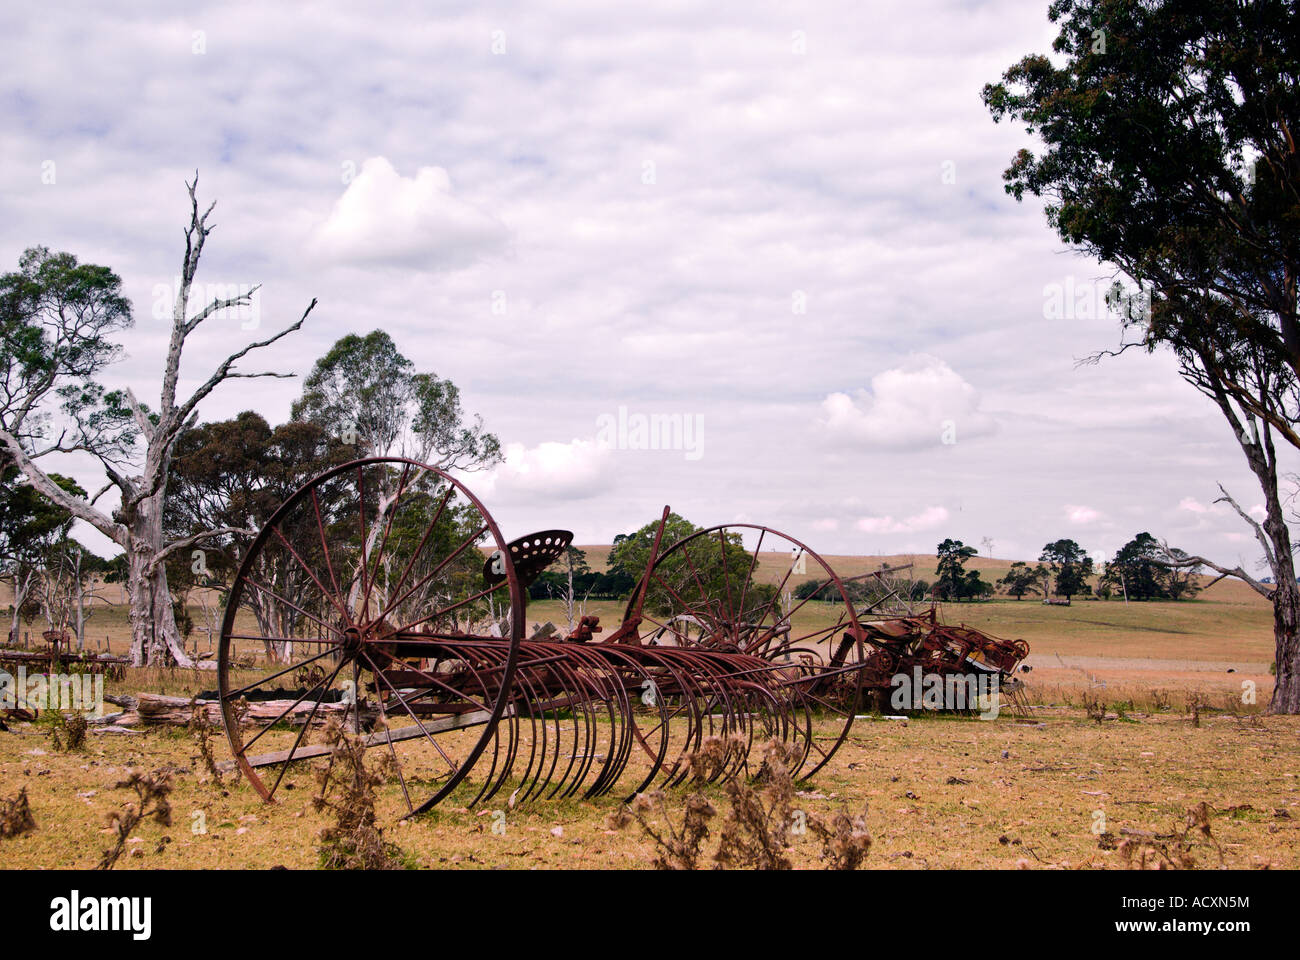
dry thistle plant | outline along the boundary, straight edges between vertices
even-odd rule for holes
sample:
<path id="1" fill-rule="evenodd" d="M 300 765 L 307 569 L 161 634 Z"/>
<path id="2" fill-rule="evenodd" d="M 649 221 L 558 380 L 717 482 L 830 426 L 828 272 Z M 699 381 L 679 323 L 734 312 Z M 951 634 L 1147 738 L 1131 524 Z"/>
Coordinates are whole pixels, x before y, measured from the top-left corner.
<path id="1" fill-rule="evenodd" d="M 74 752 L 84 749 L 87 734 L 89 726 L 85 717 L 79 712 L 74 712 L 69 716 L 60 715 L 50 730 L 50 740 L 52 748 L 59 752 Z"/>
<path id="2" fill-rule="evenodd" d="M 795 790 L 791 770 L 796 759 L 787 745 L 779 741 L 770 741 L 764 748 L 761 765 L 753 785 L 736 778 L 727 782 L 725 786 L 731 808 L 723 823 L 718 849 L 713 859 L 720 868 L 750 868 L 766 870 L 788 870 L 794 867 L 788 856 L 790 831 L 795 819 L 793 805 Z"/>
<path id="3" fill-rule="evenodd" d="M 377 825 L 375 790 L 391 775 L 392 760 L 389 754 L 380 754 L 381 762 L 371 767 L 366 766 L 363 738 L 348 735 L 336 718 L 331 718 L 324 731 L 325 742 L 331 749 L 329 765 L 315 773 L 319 789 L 312 806 L 319 812 L 330 811 L 336 823 L 321 830 L 318 849 L 322 868 L 376 870 L 401 868 L 402 851 L 396 845 L 384 841 L 381 828 Z"/>
<path id="4" fill-rule="evenodd" d="M 1220 866 L 1224 865 L 1224 854 L 1221 846 L 1212 833 L 1211 820 L 1211 807 L 1203 800 L 1196 806 L 1188 809 L 1181 825 L 1175 825 L 1171 833 L 1163 835 L 1128 829 L 1121 831 L 1126 837 L 1115 847 L 1127 869 L 1146 870 L 1194 869 L 1197 862 L 1192 852 L 1198 844 L 1211 846 L 1218 855 Z"/>
<path id="5" fill-rule="evenodd" d="M 830 870 L 857 870 L 862 864 L 868 855 L 872 841 L 867 828 L 866 821 L 868 809 L 864 803 L 862 814 L 852 817 L 843 807 L 832 816 L 828 825 L 819 818 L 809 818 L 807 826 L 809 830 L 819 837 L 823 846 L 821 858 Z"/>
<path id="6" fill-rule="evenodd" d="M 111 870 L 121 856 L 132 831 L 144 820 L 151 819 L 164 826 L 171 825 L 171 806 L 168 798 L 173 788 L 170 770 L 158 769 L 146 774 L 138 770 L 131 771 L 128 777 L 114 785 L 114 789 L 133 788 L 138 800 L 125 803 L 121 809 L 108 814 L 107 823 L 115 832 L 115 844 L 105 851 L 96 869 Z"/>
<path id="7" fill-rule="evenodd" d="M 654 868 L 664 870 L 698 870 L 702 854 L 702 842 L 709 835 L 708 821 L 716 815 L 716 811 L 705 796 L 698 792 L 688 795 L 685 801 L 681 824 L 675 826 L 668 811 L 663 791 L 653 791 L 636 795 L 630 806 L 620 808 L 632 819 L 623 819 L 619 825 L 624 825 L 634 819 L 656 846 Z M 664 826 L 658 827 L 660 820 Z"/>
<path id="8" fill-rule="evenodd" d="M 866 808 L 856 817 L 843 808 L 828 821 L 794 808 L 796 796 L 792 772 L 798 758 L 787 744 L 774 740 L 764 747 L 762 764 L 752 784 L 736 778 L 724 784 L 730 807 L 723 821 L 716 851 L 706 859 L 702 842 L 710 834 L 708 823 L 718 813 L 702 792 L 686 796 L 680 825 L 674 823 L 661 790 L 638 795 L 632 803 L 616 809 L 605 822 L 609 829 L 620 829 L 635 821 L 655 846 L 654 866 L 659 869 L 700 869 L 703 860 L 710 859 L 715 869 L 793 869 L 791 835 L 810 832 L 822 841 L 821 861 L 830 869 L 857 869 L 865 860 L 872 842 L 866 828 Z M 733 747 L 727 740 L 710 737 L 690 760 L 693 774 L 701 781 L 724 769 Z"/>
<path id="9" fill-rule="evenodd" d="M 216 761 L 211 738 L 213 729 L 206 707 L 191 700 L 191 718 L 186 727 L 200 752 L 196 759 L 202 763 L 206 771 L 208 780 L 219 788 L 223 785 L 223 775 Z M 240 774 L 237 766 L 235 770 L 236 780 Z"/>
<path id="10" fill-rule="evenodd" d="M 25 786 L 11 798 L 0 797 L 0 838 L 10 838 L 20 836 L 36 830 L 37 825 L 31 812 Z"/>
<path id="11" fill-rule="evenodd" d="M 1099 724 L 1104 721 L 1106 713 L 1106 704 L 1098 697 L 1094 697 L 1091 693 L 1083 693 L 1083 704 L 1088 718 Z"/>

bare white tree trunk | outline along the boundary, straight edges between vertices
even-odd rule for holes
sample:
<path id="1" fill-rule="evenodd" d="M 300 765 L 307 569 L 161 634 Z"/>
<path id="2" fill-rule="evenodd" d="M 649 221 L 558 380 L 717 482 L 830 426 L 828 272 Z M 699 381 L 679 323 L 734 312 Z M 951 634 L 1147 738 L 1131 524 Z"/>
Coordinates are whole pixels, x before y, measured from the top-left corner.
<path id="1" fill-rule="evenodd" d="M 162 518 L 161 514 L 162 492 L 140 503 L 130 531 L 131 546 L 127 549 L 129 610 L 132 633 L 130 656 L 134 665 L 175 662 L 180 667 L 192 667 L 194 663 L 185 650 L 175 619 L 171 594 L 167 583 L 165 563 L 158 561 L 163 549 Z"/>

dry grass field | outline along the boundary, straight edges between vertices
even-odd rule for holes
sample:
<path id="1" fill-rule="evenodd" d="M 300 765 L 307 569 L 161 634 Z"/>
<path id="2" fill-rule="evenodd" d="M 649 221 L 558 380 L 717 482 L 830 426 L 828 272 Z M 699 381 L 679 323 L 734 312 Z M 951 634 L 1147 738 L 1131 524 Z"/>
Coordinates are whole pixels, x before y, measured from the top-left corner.
<path id="1" fill-rule="evenodd" d="M 864 717 L 828 767 L 794 801 L 812 814 L 865 807 L 874 842 L 866 864 L 877 868 L 996 867 L 1118 868 L 1124 865 L 1113 841 L 1126 829 L 1168 834 L 1197 803 L 1209 803 L 1217 848 L 1197 848 L 1197 866 L 1300 868 L 1300 719 L 1260 716 L 1271 689 L 1271 615 L 1266 603 L 1238 584 L 1223 581 L 1191 601 L 1168 603 L 1077 601 L 1070 608 L 1046 606 L 1032 599 L 944 606 L 942 619 L 1029 641 L 1032 650 L 1026 679 L 1035 722 L 921 716 L 902 721 Z M 0 733 L 0 798 L 25 788 L 38 829 L 0 842 L 0 868 L 92 867 L 112 840 L 104 818 L 130 798 L 114 786 L 129 768 L 173 771 L 172 826 L 148 823 L 135 828 L 117 868 L 315 867 L 323 818 L 311 805 L 316 785 L 309 763 L 295 765 L 275 805 L 263 804 L 245 782 L 209 783 L 192 737 L 182 729 L 149 729 L 130 735 L 92 734 L 81 752 L 58 752 L 50 741 L 48 724 L 38 720 Z M 473 810 L 463 805 L 473 793 L 467 785 L 428 815 L 404 821 L 400 790 L 392 781 L 378 788 L 379 821 L 409 867 L 650 867 L 655 848 L 635 824 L 615 830 L 608 821 L 624 797 L 541 802 L 511 809 L 502 795 Z M 129 670 L 109 691 L 193 694 L 216 684 L 211 672 Z M 122 607 L 97 607 L 88 629 L 92 647 L 124 652 L 128 633 Z M 566 625 L 558 602 L 532 603 L 528 620 Z M 826 558 L 845 576 L 877 567 L 882 558 Z M 799 867 L 817 867 L 818 844 L 796 837 L 792 857 Z M 590 603 L 607 628 L 619 623 L 621 603 Z M 197 608 L 191 643 L 204 652 L 208 644 Z M 836 615 L 811 603 L 803 614 L 811 625 Z M 1242 705 L 1242 681 L 1256 684 L 1258 704 Z M 1091 719 L 1084 707 L 1088 700 L 1102 703 L 1106 719 Z M 932 580 L 933 557 L 917 557 L 919 575 Z M 720 812 L 727 807 L 721 788 L 704 790 Z M 670 791 L 669 810 L 678 810 L 688 790 Z M 760 569 L 779 571 L 784 557 L 774 553 Z M 219 730 L 214 741 L 218 761 L 229 755 Z M 595 567 L 607 548 L 586 548 Z M 1009 564 L 990 559 L 986 578 Z"/>

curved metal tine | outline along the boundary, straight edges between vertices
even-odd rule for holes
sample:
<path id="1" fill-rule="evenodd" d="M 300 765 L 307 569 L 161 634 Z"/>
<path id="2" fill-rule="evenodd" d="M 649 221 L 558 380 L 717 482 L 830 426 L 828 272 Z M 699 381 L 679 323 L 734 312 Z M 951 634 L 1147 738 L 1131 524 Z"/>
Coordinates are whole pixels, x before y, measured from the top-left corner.
<path id="1" fill-rule="evenodd" d="M 742 761 L 749 747 L 746 737 L 750 722 L 747 706 L 746 688 L 730 674 L 729 661 L 720 661 L 712 664 L 718 676 L 718 688 L 724 701 L 724 753 L 712 782 L 726 783 Z"/>
<path id="2" fill-rule="evenodd" d="M 508 705 L 492 732 L 492 758 L 478 790 L 466 806 L 471 808 L 482 802 L 487 795 L 499 787 L 499 781 L 509 775 L 509 767 L 502 759 L 502 725 L 504 721 L 506 736 L 506 757 L 512 753 L 511 745 L 518 732 L 512 715 L 516 712 Z M 494 663 L 490 647 L 476 645 L 472 648 L 463 648 L 459 659 L 467 665 L 485 701 L 491 698 L 485 678 L 499 663 L 499 659 Z M 475 766 L 482 762 L 481 754 Z"/>
<path id="3" fill-rule="evenodd" d="M 632 705 L 627 688 L 617 670 L 610 662 L 605 650 L 598 647 L 592 649 L 593 658 L 599 662 L 598 668 L 605 683 L 611 708 L 611 721 L 609 747 L 606 762 L 597 781 L 593 785 L 589 795 L 593 797 L 600 796 L 609 791 L 621 777 L 630 755 Z"/>
<path id="4" fill-rule="evenodd" d="M 491 799 L 511 778 L 518 755 L 519 745 L 522 741 L 519 732 L 521 728 L 523 710 L 517 705 L 510 709 L 511 735 L 508 742 L 508 750 L 499 779 L 483 799 Z M 508 655 L 508 650 L 499 651 L 494 648 L 489 648 L 489 655 L 497 661 L 495 665 L 498 670 L 502 668 Z M 517 667 L 513 683 L 517 687 L 523 682 L 531 687 L 531 678 L 527 676 L 531 668 L 521 670 Z M 536 720 L 531 709 L 528 711 L 530 727 L 533 734 L 530 750 L 535 750 L 536 732 Z M 520 694 L 526 702 L 529 696 L 521 690 Z M 512 799 L 517 799 L 518 787 L 512 794 Z M 532 761 L 530 756 L 529 769 Z"/>
<path id="5" fill-rule="evenodd" d="M 754 745 L 754 737 L 759 725 L 754 719 L 755 714 L 762 722 L 767 740 L 776 740 L 784 744 L 789 742 L 788 734 L 789 720 L 785 707 L 771 681 L 773 678 L 768 674 L 760 673 L 745 682 L 751 694 L 746 698 L 750 706 L 751 718 L 749 740 L 742 766 L 747 775 L 749 770 L 749 757 Z"/>
<path id="6" fill-rule="evenodd" d="M 498 678 L 503 665 L 508 659 L 509 641 L 499 644 L 476 644 L 472 646 L 450 643 L 447 649 L 459 651 L 456 658 L 465 663 L 485 703 L 493 698 L 493 688 L 498 696 L 504 695 L 498 679 L 489 684 L 490 678 Z M 493 729 L 492 744 L 493 749 L 492 760 L 479 791 L 468 805 L 472 807 L 495 792 L 510 772 L 509 758 L 513 756 L 514 745 L 518 738 L 518 712 L 507 703 L 505 710 Z M 505 761 L 502 757 L 502 725 L 504 721 L 506 734 Z M 481 754 L 476 764 L 482 760 Z"/>
<path id="7" fill-rule="evenodd" d="M 665 669 L 670 669 L 676 685 L 677 706 L 669 718 L 669 733 L 673 732 L 672 721 L 680 716 L 685 721 L 685 731 L 681 738 L 681 744 L 672 763 L 663 768 L 661 786 L 672 787 L 680 770 L 688 766 L 687 761 L 691 753 L 698 749 L 701 729 L 700 716 L 698 708 L 699 692 L 693 676 L 683 663 L 675 662 L 675 655 L 670 655 L 668 650 L 661 648 L 658 652 Z"/>
<path id="8" fill-rule="evenodd" d="M 632 753 L 632 747 L 639 742 L 653 761 L 654 755 L 638 729 L 636 721 L 636 704 L 632 698 L 641 699 L 636 692 L 645 689 L 644 683 L 637 683 L 637 677 L 648 677 L 642 666 L 615 645 L 606 645 L 600 649 L 611 671 L 616 687 L 621 690 L 624 713 L 624 736 L 620 742 L 619 779 L 625 771 Z M 607 783 L 602 794 L 612 789 L 616 781 L 617 777 Z M 661 714 L 665 712 L 656 695 L 654 701 Z"/>
<path id="9" fill-rule="evenodd" d="M 708 678 L 708 695 L 705 705 L 709 729 L 709 738 L 714 738 L 714 712 L 719 702 L 722 710 L 721 724 L 724 746 L 724 757 L 703 781 L 707 783 L 713 783 L 717 781 L 732 747 L 727 736 L 734 722 L 734 717 L 726 682 L 723 678 L 723 672 L 715 667 L 714 663 L 704 651 L 687 651 L 687 655 L 695 659 L 695 670 L 701 675 Z"/>
<path id="10" fill-rule="evenodd" d="M 679 667 L 679 675 L 682 686 L 682 703 L 687 709 L 687 731 L 680 751 L 674 762 L 665 773 L 664 788 L 676 787 L 691 774 L 689 758 L 700 749 L 704 731 L 704 717 L 700 708 L 702 703 L 707 701 L 700 678 L 684 648 L 661 649 L 661 655 Z"/>
<path id="11" fill-rule="evenodd" d="M 560 790 L 577 760 L 580 725 L 578 715 L 582 708 L 577 702 L 579 697 L 577 679 L 572 667 L 567 661 L 561 660 L 551 666 L 563 695 L 558 699 L 565 707 L 557 706 L 554 711 L 556 736 L 552 759 L 542 789 L 551 788 L 548 798 Z M 568 713 L 569 722 L 572 726 L 572 743 L 569 753 L 569 759 L 564 772 L 558 781 L 553 778 L 564 751 L 565 731 L 568 725 L 563 722 L 563 714 L 566 708 Z"/>
<path id="12" fill-rule="evenodd" d="M 585 663 L 577 653 L 578 648 L 575 644 L 574 649 L 566 649 L 567 665 L 572 683 L 570 707 L 574 724 L 573 748 L 564 774 L 547 795 L 547 800 L 555 798 L 564 799 L 571 797 L 581 788 L 596 747 L 598 721 Z"/>
<path id="13" fill-rule="evenodd" d="M 524 770 L 517 778 L 518 784 L 510 797 L 516 803 L 522 803 L 527 801 L 531 792 L 530 778 L 539 774 L 544 763 L 548 742 L 548 733 L 544 707 L 548 693 L 541 685 L 541 676 L 534 677 L 534 671 L 539 668 L 520 664 L 515 670 L 514 684 L 519 690 L 521 706 L 516 708 L 515 715 L 526 713 L 530 731 L 528 757 Z M 512 771 L 515 759 L 513 755 L 511 759 Z M 540 712 L 542 717 L 539 725 L 538 716 Z M 538 771 L 534 775 L 534 763 Z"/>
<path id="14" fill-rule="evenodd" d="M 614 741 L 616 726 L 618 722 L 616 700 L 607 674 L 595 651 L 582 645 L 576 645 L 568 654 L 584 666 L 581 675 L 591 692 L 588 698 L 594 710 L 599 706 L 608 717 L 609 727 L 609 742 L 605 744 L 604 759 L 594 781 L 586 790 L 583 797 L 590 799 L 598 792 L 611 767 L 616 752 Z M 592 729 L 594 734 L 591 747 L 583 761 L 580 778 L 575 783 L 575 787 L 584 782 L 595 765 L 602 742 L 599 723 L 594 723 Z"/>
<path id="15" fill-rule="evenodd" d="M 508 704 L 493 732 L 491 761 L 482 777 L 480 786 L 466 806 L 471 808 L 493 796 L 510 774 L 518 731 L 516 721 L 518 709 Z M 498 670 L 502 661 L 489 645 L 476 645 L 462 651 L 460 658 L 472 672 L 485 700 L 490 699 L 484 678 Z M 502 728 L 503 724 L 505 728 L 505 751 L 502 755 Z M 483 761 L 481 755 L 476 767 Z"/>
<path id="16" fill-rule="evenodd" d="M 584 774 L 582 761 L 590 753 L 594 739 L 595 717 L 579 664 L 567 659 L 560 662 L 567 676 L 565 685 L 572 727 L 572 743 L 564 773 L 554 782 L 545 799 L 572 795 L 579 787 Z M 557 758 L 560 747 L 557 743 Z"/>
<path id="17" fill-rule="evenodd" d="M 558 763 L 562 740 L 560 717 L 564 705 L 571 697 L 563 676 L 564 663 L 561 659 L 534 667 L 538 674 L 535 681 L 530 678 L 531 688 L 537 691 L 532 702 L 532 707 L 541 717 L 542 741 L 535 772 L 530 783 L 526 776 L 533 771 L 531 755 L 528 769 L 522 779 L 520 802 L 528 802 L 541 795 L 549 784 Z M 539 658 L 550 652 L 539 649 L 534 652 Z M 529 651 L 542 645 L 530 644 Z M 550 732 L 553 725 L 554 737 Z"/>
<path id="18" fill-rule="evenodd" d="M 615 727 L 618 721 L 616 701 L 612 695 L 608 676 L 593 650 L 580 646 L 573 653 L 584 665 L 582 676 L 592 690 L 590 698 L 594 718 L 598 716 L 607 716 L 609 726 L 609 741 L 605 743 L 600 733 L 601 726 L 598 721 L 593 724 L 593 735 L 592 748 L 585 759 L 581 782 L 585 783 L 600 755 L 600 749 L 604 745 L 604 758 L 595 780 L 584 793 L 584 797 L 591 799 L 598 792 L 613 762 L 615 752 L 614 741 Z"/>
<path id="19" fill-rule="evenodd" d="M 603 666 L 616 699 L 618 723 L 617 730 L 618 735 L 616 746 L 613 735 L 615 730 L 611 729 L 611 761 L 606 772 L 603 773 L 599 788 L 593 795 L 601 796 L 610 791 L 622 776 L 629 760 L 633 743 L 633 705 L 628 689 L 616 667 L 606 658 Z"/>
<path id="20" fill-rule="evenodd" d="M 671 739 L 671 716 L 668 712 L 667 698 L 662 694 L 649 669 L 624 650 L 614 651 L 639 672 L 651 685 L 650 689 L 654 689 L 653 704 L 659 712 L 659 722 L 648 735 L 641 733 L 634 711 L 629 718 L 633 734 L 651 761 L 649 771 L 625 802 L 630 802 L 631 798 L 642 792 L 652 783 L 662 767 Z M 657 657 L 653 650 L 639 647 L 640 655 L 662 664 L 662 658 Z M 660 730 L 658 752 L 653 751 L 647 738 Z M 645 689 L 644 681 L 638 688 Z M 660 669 L 668 669 L 665 665 Z"/>

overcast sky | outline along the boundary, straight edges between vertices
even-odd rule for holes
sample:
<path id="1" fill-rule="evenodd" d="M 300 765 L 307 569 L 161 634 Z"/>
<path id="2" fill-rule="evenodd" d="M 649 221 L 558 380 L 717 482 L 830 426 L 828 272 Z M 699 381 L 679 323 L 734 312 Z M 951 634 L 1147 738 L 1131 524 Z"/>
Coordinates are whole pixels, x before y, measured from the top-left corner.
<path id="1" fill-rule="evenodd" d="M 579 543 L 605 542 L 656 517 L 665 502 L 699 525 L 748 519 L 789 532 L 824 553 L 929 552 L 947 535 L 1016 559 L 1036 557 L 1045 541 L 1069 536 L 1102 557 L 1142 530 L 1229 563 L 1259 555 L 1245 525 L 1213 501 L 1220 480 L 1247 506 L 1261 496 L 1218 410 L 1178 378 L 1171 358 L 1134 353 L 1090 367 L 1076 361 L 1119 340 L 1118 324 L 1091 295 L 1109 271 L 1062 247 L 1035 204 L 1005 197 L 1000 174 L 1026 137 L 1015 125 L 993 125 L 978 93 L 1021 55 L 1050 49 L 1045 0 L 968 3 L 911 1 L 864 4 L 570 4 L 308 5 L 231 4 L 177 13 L 173 4 L 138 4 L 130 17 L 98 6 L 8 6 L 0 15 L 0 269 L 13 270 L 23 249 L 40 243 L 116 269 L 136 307 L 125 359 L 103 377 L 155 406 L 169 322 L 155 311 L 178 274 L 188 210 L 183 181 L 199 169 L 201 200 L 218 200 L 199 283 L 263 285 L 256 315 L 210 320 L 188 344 L 181 375 L 192 390 L 230 352 L 296 319 L 312 296 L 321 301 L 305 327 L 244 366 L 302 373 L 341 335 L 384 328 L 417 366 L 453 380 L 509 453 L 504 466 L 471 480 L 510 537 L 553 526 L 572 528 Z M 254 409 L 279 424 L 301 388 L 297 380 L 241 380 L 221 388 L 200 409 L 207 421 Z M 635 449 L 637 418 L 659 415 L 692 427 L 672 449 Z M 83 463 L 61 465 L 93 489 L 103 481 Z"/>

